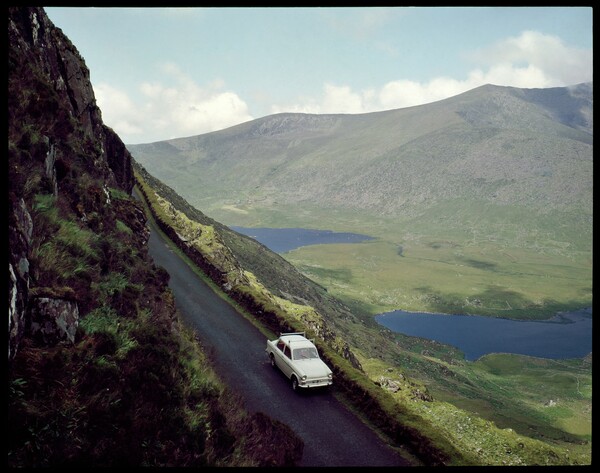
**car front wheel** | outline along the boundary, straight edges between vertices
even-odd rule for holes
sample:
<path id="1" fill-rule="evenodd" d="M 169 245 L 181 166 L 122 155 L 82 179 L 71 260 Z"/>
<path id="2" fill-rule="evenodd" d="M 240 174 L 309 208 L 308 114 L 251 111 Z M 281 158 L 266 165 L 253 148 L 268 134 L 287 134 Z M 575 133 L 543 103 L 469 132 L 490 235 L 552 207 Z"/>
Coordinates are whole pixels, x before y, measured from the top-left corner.
<path id="1" fill-rule="evenodd" d="M 297 391 L 298 387 L 298 379 L 294 376 L 292 376 L 291 379 L 291 386 L 294 391 Z"/>

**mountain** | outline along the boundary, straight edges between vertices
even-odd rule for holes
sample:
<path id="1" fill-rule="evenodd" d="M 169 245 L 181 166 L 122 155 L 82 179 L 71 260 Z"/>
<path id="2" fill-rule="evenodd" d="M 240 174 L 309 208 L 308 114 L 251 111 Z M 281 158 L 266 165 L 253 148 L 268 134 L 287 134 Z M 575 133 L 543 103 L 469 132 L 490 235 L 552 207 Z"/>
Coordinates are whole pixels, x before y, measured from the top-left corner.
<path id="1" fill-rule="evenodd" d="M 525 89 L 487 85 L 438 102 L 402 109 L 355 115 L 278 114 L 247 122 L 221 131 L 153 143 L 127 146 L 136 162 L 195 207 L 224 224 L 246 227 L 296 227 L 359 233 L 375 237 L 374 241 L 349 248 L 338 245 L 303 247 L 284 256 L 304 274 L 329 290 L 333 296 L 372 315 L 398 309 L 412 311 L 544 319 L 559 311 L 590 307 L 592 298 L 591 267 L 593 207 L 593 89 L 590 83 L 565 88 Z"/>
<path id="2" fill-rule="evenodd" d="M 249 415 L 214 373 L 193 333 L 180 322 L 165 270 L 155 266 L 147 251 L 149 234 L 143 205 L 131 197 L 134 179 L 131 155 L 115 132 L 104 124 L 96 102 L 85 62 L 69 39 L 51 22 L 42 8 L 8 8 L 8 213 L 9 235 L 8 302 L 8 409 L 7 436 L 8 466 L 16 468 L 40 467 L 231 466 L 273 466 L 294 464 L 301 456 L 302 442 L 288 427 L 260 413 Z"/>
<path id="3" fill-rule="evenodd" d="M 441 203 L 452 200 L 471 200 L 502 206 L 521 206 L 542 214 L 555 210 L 591 215 L 593 124 L 591 82 L 570 87 L 542 89 L 524 89 L 486 85 L 438 102 L 402 109 L 355 115 L 316 115 L 289 113 L 268 116 L 216 132 L 146 144 L 127 145 L 134 158 L 156 177 L 174 188 L 181 196 L 223 222 L 236 224 L 243 212 L 252 212 L 257 208 L 269 212 L 301 206 L 357 211 L 394 218 L 419 215 Z"/>
<path id="4" fill-rule="evenodd" d="M 471 365 L 458 350 L 425 340 L 395 335 L 348 307 L 265 247 L 211 219 L 137 165 L 117 135 L 102 123 L 85 63 L 71 42 L 49 21 L 42 8 L 8 8 L 9 78 L 8 82 L 9 242 L 8 408 L 7 443 L 9 467 L 293 466 L 301 457 L 302 443 L 290 428 L 260 413 L 249 415 L 215 373 L 194 334 L 179 319 L 166 270 L 156 266 L 148 254 L 147 205 L 163 230 L 212 278 L 224 297 L 233 296 L 261 326 L 311 330 L 336 370 L 336 391 L 380 430 L 428 464 L 510 465 L 523 464 L 588 464 L 591 457 L 591 436 L 585 428 L 573 431 L 572 426 L 591 416 L 591 357 L 557 363 L 498 355 Z M 146 196 L 143 203 L 131 197 L 133 183 Z M 527 374 L 524 381 L 513 373 Z"/>

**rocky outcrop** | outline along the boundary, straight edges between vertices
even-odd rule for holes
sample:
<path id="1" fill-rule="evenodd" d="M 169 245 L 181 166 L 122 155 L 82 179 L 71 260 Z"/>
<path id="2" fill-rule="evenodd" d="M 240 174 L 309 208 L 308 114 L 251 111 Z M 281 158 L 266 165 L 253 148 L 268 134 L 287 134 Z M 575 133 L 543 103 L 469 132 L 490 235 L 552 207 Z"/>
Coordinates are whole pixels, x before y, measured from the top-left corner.
<path id="1" fill-rule="evenodd" d="M 98 153 L 93 162 L 94 167 L 102 170 L 109 185 L 122 187 L 130 193 L 133 186 L 133 175 L 131 169 L 131 156 L 118 136 L 109 128 L 103 124 L 100 110 L 97 106 L 89 72 L 84 60 L 68 38 L 57 28 L 51 22 L 42 8 L 9 8 L 8 29 L 9 43 L 39 71 L 58 96 L 59 106 L 67 110 L 83 134 L 82 138 L 88 140 Z"/>
<path id="2" fill-rule="evenodd" d="M 33 231 L 32 218 L 22 198 L 16 202 L 9 215 L 9 241 L 8 296 L 9 300 L 8 341 L 8 359 L 12 358 L 18 348 L 19 341 L 25 331 L 25 313 L 28 299 L 29 283 L 29 271 L 30 267 L 28 253 Z"/>
<path id="3" fill-rule="evenodd" d="M 29 325 L 29 333 L 35 339 L 44 344 L 55 344 L 64 340 L 74 343 L 75 336 L 79 320 L 79 313 L 77 303 L 69 300 L 44 297 L 30 299 L 29 307 L 30 314 Z"/>

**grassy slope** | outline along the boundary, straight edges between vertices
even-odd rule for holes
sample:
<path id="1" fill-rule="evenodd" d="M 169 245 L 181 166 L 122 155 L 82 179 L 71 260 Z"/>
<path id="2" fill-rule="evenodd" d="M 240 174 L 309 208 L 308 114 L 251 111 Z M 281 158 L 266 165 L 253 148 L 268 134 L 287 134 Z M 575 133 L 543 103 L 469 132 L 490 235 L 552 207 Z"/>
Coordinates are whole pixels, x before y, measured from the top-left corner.
<path id="1" fill-rule="evenodd" d="M 574 432 L 554 426 L 556 418 L 540 416 L 530 405 L 538 406 L 549 400 L 537 398 L 531 393 L 526 397 L 506 397 L 506 390 L 511 389 L 517 391 L 543 378 L 551 384 L 557 373 L 551 365 L 541 373 L 523 380 L 511 379 L 505 374 L 491 373 L 477 365 L 464 362 L 461 354 L 453 350 L 425 340 L 415 343 L 416 339 L 391 335 L 366 322 L 358 324 L 356 318 L 333 317 L 327 319 L 350 343 L 350 349 L 356 353 L 368 377 L 377 384 L 387 384 L 381 380 L 391 378 L 401 389 L 393 395 L 394 402 L 381 401 L 389 415 L 399 409 L 405 425 L 412 425 L 430 438 L 441 440 L 440 435 L 462 454 L 449 462 L 481 464 L 508 464 L 587 463 L 590 455 L 587 431 Z M 580 368 L 580 387 L 583 397 L 577 398 L 571 386 L 565 385 L 556 390 L 565 398 L 572 398 L 571 404 L 560 401 L 564 416 L 586 418 L 592 394 L 588 384 L 591 380 L 589 364 Z M 259 298 L 278 305 L 281 318 L 289 320 L 296 317 L 289 313 L 312 311 L 306 306 L 297 306 L 267 293 Z M 458 409 L 449 403 L 431 400 L 423 381 L 433 389 L 439 399 L 448 398 L 467 410 Z M 496 428 L 488 418 L 502 425 L 505 421 L 522 434 Z M 523 437 L 523 434 L 551 438 L 551 444 L 540 443 Z M 363 376 L 356 373 L 350 376 L 356 384 L 367 390 Z M 490 385 L 505 384 L 504 390 L 491 390 Z M 210 232 L 222 238 L 216 224 Z M 363 413 L 373 416 L 372 408 L 363 407 Z M 170 192 L 167 186 L 159 184 L 161 192 Z M 303 282 L 299 281 L 294 291 L 301 291 Z M 385 396 L 386 390 L 381 389 L 374 396 Z M 251 276 L 252 286 L 257 290 L 257 282 Z M 528 360 L 517 357 L 524 365 L 528 366 Z M 333 356 L 334 365 L 342 361 Z M 185 213 L 192 212 L 188 207 L 184 206 Z M 245 237 L 240 236 L 247 244 L 252 245 Z M 253 262 L 260 268 L 259 258 Z M 154 184 L 155 180 L 145 174 Z M 277 272 L 276 266 L 270 270 Z M 332 314 L 323 312 L 328 317 Z"/>

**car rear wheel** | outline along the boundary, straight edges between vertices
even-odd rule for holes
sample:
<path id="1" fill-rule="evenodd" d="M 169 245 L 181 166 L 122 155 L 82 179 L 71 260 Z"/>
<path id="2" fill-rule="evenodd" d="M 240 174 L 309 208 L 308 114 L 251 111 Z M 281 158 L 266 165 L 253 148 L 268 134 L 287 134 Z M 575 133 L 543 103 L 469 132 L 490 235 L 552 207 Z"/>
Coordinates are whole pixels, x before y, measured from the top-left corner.
<path id="1" fill-rule="evenodd" d="M 295 377 L 297 376 L 292 376 L 291 379 L 291 386 L 293 391 L 297 391 L 298 387 L 298 379 Z"/>
<path id="2" fill-rule="evenodd" d="M 272 367 L 276 367 L 276 364 L 275 359 L 273 354 L 270 354 L 270 362 Z"/>

